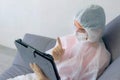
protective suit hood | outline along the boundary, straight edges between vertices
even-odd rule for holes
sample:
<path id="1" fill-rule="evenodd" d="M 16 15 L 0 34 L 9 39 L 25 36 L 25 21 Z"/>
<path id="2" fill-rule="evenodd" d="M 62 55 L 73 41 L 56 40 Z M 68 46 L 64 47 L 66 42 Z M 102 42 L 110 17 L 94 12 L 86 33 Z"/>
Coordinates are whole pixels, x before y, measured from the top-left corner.
<path id="1" fill-rule="evenodd" d="M 105 26 L 105 16 L 104 9 L 101 7 L 97 5 L 92 5 L 90 6 L 89 6 L 83 9 L 79 12 L 76 14 L 78 15 L 76 15 L 74 20 L 77 20 L 80 24 L 86 31 L 88 34 L 88 40 L 92 42 L 99 41 L 101 39 Z"/>

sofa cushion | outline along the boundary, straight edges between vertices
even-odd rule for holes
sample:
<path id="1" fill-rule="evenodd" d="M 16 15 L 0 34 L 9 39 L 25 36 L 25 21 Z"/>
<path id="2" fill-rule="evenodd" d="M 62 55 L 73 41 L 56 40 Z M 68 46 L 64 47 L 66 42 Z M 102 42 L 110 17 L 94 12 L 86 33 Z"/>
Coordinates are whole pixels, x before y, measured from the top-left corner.
<path id="1" fill-rule="evenodd" d="M 19 75 L 22 75 L 32 72 L 32 70 L 19 65 L 17 65 L 13 64 L 12 66 L 3 73 L 0 75 L 0 80 L 5 80 L 9 78 L 12 78 Z"/>
<path id="2" fill-rule="evenodd" d="M 120 80 L 120 57 L 118 57 L 106 70 L 98 80 Z"/>
<path id="3" fill-rule="evenodd" d="M 118 17 L 113 20 L 107 25 L 106 26 L 105 35 L 104 33 L 103 39 L 105 43 L 107 48 L 110 52 L 112 55 L 112 60 L 115 60 L 119 55 L 120 57 L 120 14 Z"/>

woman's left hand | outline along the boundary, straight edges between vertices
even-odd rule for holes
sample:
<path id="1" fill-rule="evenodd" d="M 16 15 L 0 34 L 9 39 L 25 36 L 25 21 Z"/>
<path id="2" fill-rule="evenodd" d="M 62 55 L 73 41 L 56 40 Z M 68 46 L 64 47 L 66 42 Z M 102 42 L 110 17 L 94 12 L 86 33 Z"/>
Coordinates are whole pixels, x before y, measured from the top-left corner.
<path id="1" fill-rule="evenodd" d="M 33 70 L 37 77 L 37 80 L 48 80 L 48 79 L 42 71 L 38 65 L 34 63 L 30 63 L 30 66 L 32 70 Z"/>

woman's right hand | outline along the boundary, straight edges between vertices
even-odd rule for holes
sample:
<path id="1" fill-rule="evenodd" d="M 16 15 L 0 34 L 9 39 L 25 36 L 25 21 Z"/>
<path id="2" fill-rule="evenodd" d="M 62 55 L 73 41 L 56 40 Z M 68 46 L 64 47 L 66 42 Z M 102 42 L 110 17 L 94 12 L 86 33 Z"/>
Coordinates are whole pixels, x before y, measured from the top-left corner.
<path id="1" fill-rule="evenodd" d="M 55 61 L 58 60 L 60 60 L 62 56 L 64 53 L 65 49 L 62 48 L 62 44 L 60 38 L 58 36 L 57 40 L 58 44 L 52 51 L 52 55 Z"/>

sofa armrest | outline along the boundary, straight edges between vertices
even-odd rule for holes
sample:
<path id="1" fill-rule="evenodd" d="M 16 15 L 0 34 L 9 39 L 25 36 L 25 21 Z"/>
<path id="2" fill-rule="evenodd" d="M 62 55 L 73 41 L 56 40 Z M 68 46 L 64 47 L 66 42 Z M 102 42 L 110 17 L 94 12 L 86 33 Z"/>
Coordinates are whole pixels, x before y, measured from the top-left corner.
<path id="1" fill-rule="evenodd" d="M 0 80 L 5 80 L 9 78 L 12 78 L 16 76 L 26 74 L 32 72 L 30 68 L 31 67 L 26 67 L 26 65 L 23 60 L 18 51 L 16 55 L 16 56 L 13 62 L 13 63 L 10 68 L 5 71 L 5 72 L 0 75 Z M 23 41 L 37 49 L 43 51 L 43 52 L 51 48 L 55 45 L 56 40 L 51 38 L 40 36 L 32 34 L 25 34 Z"/>

